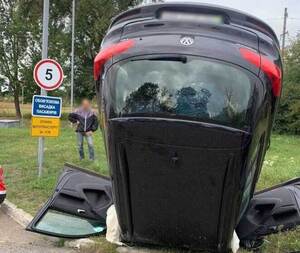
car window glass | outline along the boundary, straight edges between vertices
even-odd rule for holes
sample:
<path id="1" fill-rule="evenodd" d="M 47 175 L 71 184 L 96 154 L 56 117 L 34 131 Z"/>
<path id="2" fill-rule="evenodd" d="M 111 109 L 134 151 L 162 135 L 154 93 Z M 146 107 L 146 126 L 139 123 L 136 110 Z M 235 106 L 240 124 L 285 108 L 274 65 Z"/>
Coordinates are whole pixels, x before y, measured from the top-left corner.
<path id="1" fill-rule="evenodd" d="M 250 79 L 246 73 L 239 68 L 228 64 L 214 61 L 205 60 L 195 57 L 189 57 L 186 62 L 181 61 L 163 60 L 152 60 L 146 59 L 122 62 L 114 66 L 114 72 L 115 83 L 112 87 L 115 104 L 114 108 L 117 114 L 121 115 L 156 113 L 171 116 L 185 116 L 200 120 L 207 120 L 221 122 L 234 125 L 240 127 L 245 125 L 246 117 L 252 90 Z"/>
<path id="2" fill-rule="evenodd" d="M 56 234 L 68 236 L 81 236 L 100 233 L 106 228 L 99 221 L 95 221 L 60 212 L 50 209 L 40 220 L 36 225 L 36 229 L 52 234 Z"/>

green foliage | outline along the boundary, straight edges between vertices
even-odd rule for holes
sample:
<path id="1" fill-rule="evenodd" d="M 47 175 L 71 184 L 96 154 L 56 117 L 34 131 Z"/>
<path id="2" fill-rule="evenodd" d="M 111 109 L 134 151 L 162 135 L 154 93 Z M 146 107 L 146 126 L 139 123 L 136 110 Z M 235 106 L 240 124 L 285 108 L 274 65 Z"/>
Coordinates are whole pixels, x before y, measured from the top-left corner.
<path id="1" fill-rule="evenodd" d="M 8 80 L 11 87 L 11 92 L 15 99 L 17 117 L 21 117 L 21 112 L 19 106 L 19 99 L 21 88 L 24 87 L 25 102 L 30 102 L 33 95 L 39 94 L 39 88 L 34 82 L 32 75 L 34 66 L 41 58 L 41 51 L 43 0 L 0 0 L 0 77 Z M 93 98 L 95 94 L 93 75 L 93 60 L 100 48 L 100 44 L 113 16 L 137 4 L 138 0 L 86 0 L 84 1 L 76 1 L 75 38 L 75 97 L 78 101 L 83 97 Z M 65 97 L 69 97 L 70 85 L 71 35 L 72 1 L 68 0 L 50 0 L 50 7 L 48 57 L 57 60 L 62 65 L 65 74 L 65 78 L 63 86 L 60 90 L 50 92 L 49 95 L 57 95 Z"/>
<path id="2" fill-rule="evenodd" d="M 276 119 L 275 130 L 282 132 L 287 132 L 295 134 L 300 134 L 300 37 L 295 41 L 293 42 L 287 52 L 285 61 L 284 76 L 284 83 L 282 96 L 278 110 Z"/>
<path id="3" fill-rule="evenodd" d="M 27 26 L 27 22 L 24 22 L 24 19 L 22 7 L 19 5 L 19 1 L 15 0 L 0 0 L 0 33 L 1 31 L 0 40 L 0 75 L 5 79 L 9 80 L 9 84 L 14 96 L 14 100 L 16 107 L 16 116 L 20 118 L 21 117 L 21 113 L 19 105 L 19 95 L 22 83 L 22 72 L 26 66 L 27 49 L 28 43 L 26 33 L 28 31 Z"/>
<path id="4" fill-rule="evenodd" d="M 111 21 L 111 18 L 122 11 L 126 10 L 130 6 L 134 6 L 137 2 L 133 0 L 117 0 L 113 1 L 99 0 L 87 0 L 83 1 L 77 1 L 76 11 L 75 30 L 76 35 L 75 42 L 75 98 L 79 99 L 85 97 L 94 98 L 95 92 L 93 77 L 93 60 L 100 48 L 100 45 L 103 38 Z"/>

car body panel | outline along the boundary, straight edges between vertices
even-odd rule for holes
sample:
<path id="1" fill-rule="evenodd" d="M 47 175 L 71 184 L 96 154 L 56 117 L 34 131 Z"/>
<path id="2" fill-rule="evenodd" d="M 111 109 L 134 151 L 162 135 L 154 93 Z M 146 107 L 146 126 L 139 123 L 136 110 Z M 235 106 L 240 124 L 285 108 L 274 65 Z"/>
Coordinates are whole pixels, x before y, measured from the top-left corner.
<path id="1" fill-rule="evenodd" d="M 123 241 L 130 243 L 144 243 L 182 247 L 189 244 L 192 248 L 216 250 L 219 240 L 223 239 L 221 229 L 235 228 L 235 219 L 226 218 L 239 215 L 239 198 L 234 199 L 229 210 L 225 204 L 222 196 L 230 195 L 239 191 L 239 183 L 234 171 L 239 170 L 244 167 L 244 162 L 240 155 L 244 153 L 249 144 L 249 134 L 233 129 L 227 130 L 211 127 L 209 132 L 202 132 L 207 127 L 200 123 L 190 122 L 189 133 L 185 131 L 186 125 L 185 121 L 148 118 L 118 118 L 109 121 L 109 141 L 114 145 L 109 145 L 109 153 L 118 155 L 111 157 L 113 181 L 115 185 L 115 194 L 118 205 L 118 210 L 120 225 L 123 232 Z M 146 132 L 148 139 L 143 138 Z M 162 129 L 167 130 L 162 135 Z M 125 213 L 131 214 L 124 217 Z M 176 233 L 173 232 L 176 226 Z M 148 236 L 151 230 L 151 237 Z"/>
<path id="2" fill-rule="evenodd" d="M 251 201 L 247 211 L 241 220 L 237 228 L 237 233 L 243 245 L 256 245 L 252 243 L 258 241 L 265 236 L 271 234 L 294 229 L 300 224 L 300 177 L 281 184 L 268 188 L 256 193 Z"/>

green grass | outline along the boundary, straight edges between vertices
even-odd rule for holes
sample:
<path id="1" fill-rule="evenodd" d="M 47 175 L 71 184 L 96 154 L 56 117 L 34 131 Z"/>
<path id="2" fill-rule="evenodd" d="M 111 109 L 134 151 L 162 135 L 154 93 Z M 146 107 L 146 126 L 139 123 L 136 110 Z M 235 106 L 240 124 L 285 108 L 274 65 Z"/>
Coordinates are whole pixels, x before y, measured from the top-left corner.
<path id="1" fill-rule="evenodd" d="M 8 198 L 13 202 L 33 215 L 43 203 L 49 197 L 53 190 L 58 176 L 62 170 L 64 163 L 68 162 L 86 168 L 93 170 L 102 174 L 107 174 L 107 166 L 105 152 L 100 131 L 96 132 L 94 136 L 94 140 L 96 156 L 96 160 L 94 162 L 87 160 L 79 161 L 76 146 L 76 136 L 72 128 L 65 123 L 61 130 L 61 135 L 57 138 L 46 138 L 45 143 L 45 156 L 43 170 L 43 174 L 41 178 L 37 178 L 37 148 L 38 138 L 31 137 L 29 128 L 25 127 L 19 128 L 9 128 L 0 130 L 0 144 L 1 148 L 0 157 L 0 163 L 5 169 L 5 177 L 8 190 Z"/>
<path id="2" fill-rule="evenodd" d="M 100 131 L 96 132 L 94 136 L 95 149 L 97 157 L 95 162 L 87 161 L 79 161 L 76 148 L 76 137 L 73 130 L 68 124 L 64 123 L 62 128 L 60 137 L 56 138 L 47 138 L 45 146 L 45 158 L 43 176 L 40 178 L 37 177 L 37 138 L 32 138 L 28 127 L 8 129 L 0 129 L 0 163 L 5 169 L 5 176 L 8 189 L 8 199 L 27 211 L 34 215 L 51 194 L 54 188 L 57 178 L 61 171 L 65 162 L 69 162 L 79 166 L 93 170 L 102 174 L 108 174 L 104 147 L 102 137 Z M 300 137 L 280 135 L 273 135 L 271 145 L 266 157 L 260 180 L 258 185 L 258 189 L 262 189 L 295 177 L 300 177 Z M 264 247 L 263 252 L 270 253 L 300 251 L 300 230 L 268 237 Z M 99 252 L 115 252 L 115 246 L 108 244 L 102 236 L 97 241 Z"/>
<path id="3" fill-rule="evenodd" d="M 288 180 L 296 177 L 300 177 L 300 136 L 273 135 L 270 148 L 267 154 L 265 159 L 263 168 L 257 188 L 259 190 L 269 187 Z M 263 252 L 278 253 L 291 252 L 300 251 L 300 228 L 299 230 L 287 233 L 282 233 L 275 235 L 269 236 L 264 246 Z"/>
<path id="4" fill-rule="evenodd" d="M 288 180 L 295 177 L 300 177 L 300 136 L 274 135 L 271 141 L 271 145 L 264 162 L 264 166 L 262 172 L 258 185 L 258 189 L 262 189 Z"/>

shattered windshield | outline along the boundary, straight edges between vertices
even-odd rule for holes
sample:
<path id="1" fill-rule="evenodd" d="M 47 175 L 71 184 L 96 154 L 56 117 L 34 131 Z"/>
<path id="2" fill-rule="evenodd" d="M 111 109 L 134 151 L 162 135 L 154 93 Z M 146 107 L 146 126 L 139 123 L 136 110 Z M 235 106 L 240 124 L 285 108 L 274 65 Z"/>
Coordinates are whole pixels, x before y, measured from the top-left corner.
<path id="1" fill-rule="evenodd" d="M 247 112 L 249 107 L 252 90 L 251 81 L 245 71 L 232 65 L 220 62 L 207 60 L 195 57 L 190 57 L 164 58 L 139 59 L 122 62 L 114 65 L 112 70 L 113 82 L 111 86 L 112 99 L 115 112 L 118 116 L 139 115 L 143 116 L 152 115 L 170 117 L 177 117 L 189 118 L 193 120 L 213 122 L 219 122 L 241 128 L 247 124 Z"/>

